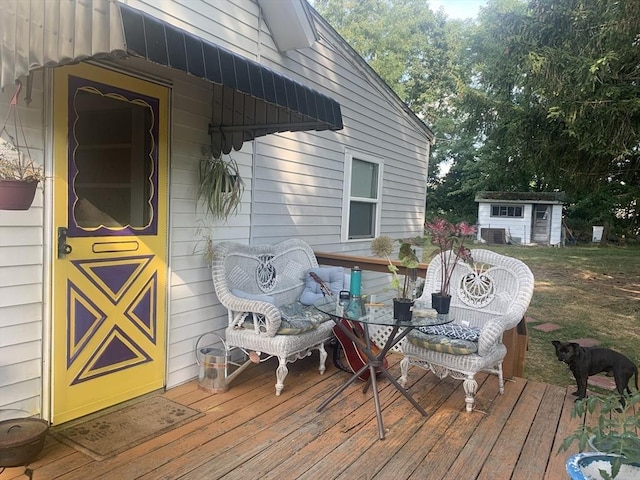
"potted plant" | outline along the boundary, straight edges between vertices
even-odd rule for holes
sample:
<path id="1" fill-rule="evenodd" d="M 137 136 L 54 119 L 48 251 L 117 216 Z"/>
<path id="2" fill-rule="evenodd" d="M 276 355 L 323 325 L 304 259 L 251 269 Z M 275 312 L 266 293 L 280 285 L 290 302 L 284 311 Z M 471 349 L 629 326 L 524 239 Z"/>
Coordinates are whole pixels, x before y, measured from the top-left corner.
<path id="1" fill-rule="evenodd" d="M 640 406 L 640 390 L 632 394 L 625 394 L 622 402 L 617 392 L 604 397 L 594 396 L 576 401 L 572 410 L 572 418 L 582 417 L 583 422 L 572 434 L 566 437 L 560 447 L 559 452 L 566 450 L 576 441 L 581 452 L 590 447 L 591 453 L 580 453 L 569 457 L 567 461 L 567 471 L 572 479 L 603 478 L 601 479 L 618 478 L 640 478 L 640 439 L 637 432 L 640 431 L 640 416 L 635 412 Z M 589 416 L 595 416 L 590 421 Z"/>
<path id="2" fill-rule="evenodd" d="M 473 263 L 470 250 L 464 245 L 465 240 L 474 236 L 476 232 L 476 227 L 463 222 L 455 224 L 436 216 L 431 222 L 425 222 L 425 232 L 430 238 L 432 243 L 437 247 L 432 256 L 439 255 L 442 263 L 440 283 L 440 291 L 432 293 L 432 307 L 442 314 L 448 314 L 451 300 L 450 288 L 452 275 L 459 260 L 469 263 Z"/>
<path id="3" fill-rule="evenodd" d="M 380 236 L 371 241 L 371 250 L 373 254 L 379 257 L 387 259 L 388 263 L 387 268 L 392 275 L 391 286 L 395 290 L 394 305 L 394 318 L 400 321 L 406 321 L 411 319 L 411 311 L 413 304 L 415 294 L 412 287 L 415 283 L 417 279 L 417 268 L 420 262 L 413 248 L 419 240 L 417 239 L 399 239 L 400 246 L 398 255 L 401 265 L 407 268 L 407 273 L 402 280 L 399 274 L 399 268 L 392 262 L 390 258 L 393 252 L 395 240 L 388 236 Z"/>
<path id="4" fill-rule="evenodd" d="M 240 175 L 237 163 L 230 157 L 226 160 L 221 153 L 217 157 L 206 150 L 200 162 L 200 175 L 198 189 L 198 197 L 203 203 L 210 214 L 215 218 L 226 220 L 232 214 L 236 211 L 240 203 L 244 189 L 244 183 Z"/>
<path id="5" fill-rule="evenodd" d="M 28 210 L 33 202 L 37 185 L 43 178 L 42 169 L 31 157 L 20 150 L 13 141 L 9 142 L 0 137 L 0 209 L 7 210 Z"/>

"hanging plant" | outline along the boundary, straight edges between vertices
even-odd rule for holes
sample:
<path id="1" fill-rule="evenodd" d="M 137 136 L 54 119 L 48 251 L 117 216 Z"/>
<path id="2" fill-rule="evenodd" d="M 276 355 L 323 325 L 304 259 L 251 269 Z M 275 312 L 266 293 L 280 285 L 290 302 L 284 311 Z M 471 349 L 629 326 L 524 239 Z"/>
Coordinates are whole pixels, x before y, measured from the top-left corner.
<path id="1" fill-rule="evenodd" d="M 221 154 L 217 157 L 209 153 L 200 160 L 200 180 L 198 188 L 198 197 L 203 203 L 208 213 L 219 219 L 226 219 L 237 211 L 244 191 L 244 183 L 240 175 L 237 162 L 230 157 L 226 160 Z"/>
<path id="2" fill-rule="evenodd" d="M 33 202 L 38 182 L 43 180 L 42 167 L 33 160 L 27 141 L 17 107 L 18 97 L 22 84 L 18 82 L 10 103 L 6 118 L 0 129 L 0 210 L 28 210 Z M 13 117 L 13 124 L 14 130 L 13 135 L 7 128 L 9 117 Z M 19 134 L 22 134 L 22 144 L 19 140 Z"/>

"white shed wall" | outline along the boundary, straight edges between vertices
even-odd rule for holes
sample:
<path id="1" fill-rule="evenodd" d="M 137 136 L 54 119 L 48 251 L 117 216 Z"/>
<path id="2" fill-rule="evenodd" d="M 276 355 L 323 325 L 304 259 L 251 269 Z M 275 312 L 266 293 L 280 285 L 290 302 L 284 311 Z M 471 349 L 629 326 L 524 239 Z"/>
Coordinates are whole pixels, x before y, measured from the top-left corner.
<path id="1" fill-rule="evenodd" d="M 512 237 L 516 237 L 520 238 L 522 244 L 528 244 L 531 240 L 532 204 L 523 204 L 523 217 L 519 218 L 509 217 L 491 217 L 491 202 L 479 202 L 478 211 L 478 226 L 477 239 L 481 241 L 481 228 L 500 228 L 505 229 L 508 235 Z"/>

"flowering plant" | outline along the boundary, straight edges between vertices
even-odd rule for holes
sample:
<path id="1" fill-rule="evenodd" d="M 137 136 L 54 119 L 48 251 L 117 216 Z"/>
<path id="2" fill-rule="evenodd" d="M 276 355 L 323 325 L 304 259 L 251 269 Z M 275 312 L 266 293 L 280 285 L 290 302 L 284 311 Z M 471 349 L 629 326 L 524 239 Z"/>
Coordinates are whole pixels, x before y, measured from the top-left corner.
<path id="1" fill-rule="evenodd" d="M 413 243 L 409 240 L 397 240 L 401 244 L 398 257 L 402 265 L 407 268 L 409 272 L 402 281 L 399 275 L 399 268 L 391 261 L 390 257 L 393 251 L 393 245 L 395 240 L 388 236 L 380 236 L 371 241 L 371 252 L 376 256 L 385 258 L 389 261 L 387 267 L 392 275 L 391 285 L 396 291 L 396 299 L 408 299 L 410 282 L 416 280 L 417 274 L 416 269 L 420 262 L 415 252 L 412 247 Z"/>
<path id="2" fill-rule="evenodd" d="M 476 227 L 470 225 L 465 222 L 454 224 L 444 219 L 436 217 L 430 222 L 425 222 L 425 232 L 430 235 L 432 243 L 437 246 L 437 250 L 433 253 L 440 255 L 442 263 L 441 276 L 441 289 L 439 293 L 444 296 L 450 295 L 450 285 L 452 274 L 459 259 L 471 264 L 473 261 L 470 250 L 464 244 L 465 238 L 474 236 L 476 232 Z"/>

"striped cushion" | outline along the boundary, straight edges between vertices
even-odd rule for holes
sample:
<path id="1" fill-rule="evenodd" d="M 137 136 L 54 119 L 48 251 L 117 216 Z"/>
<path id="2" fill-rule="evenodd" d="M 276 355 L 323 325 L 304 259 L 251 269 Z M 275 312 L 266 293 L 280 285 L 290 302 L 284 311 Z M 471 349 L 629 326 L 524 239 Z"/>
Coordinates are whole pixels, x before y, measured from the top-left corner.
<path id="1" fill-rule="evenodd" d="M 440 352 L 461 355 L 476 353 L 478 349 L 477 343 L 467 340 L 453 338 L 445 335 L 429 335 L 417 330 L 412 330 L 407 336 L 408 341 L 415 345 L 423 348 Z"/>

